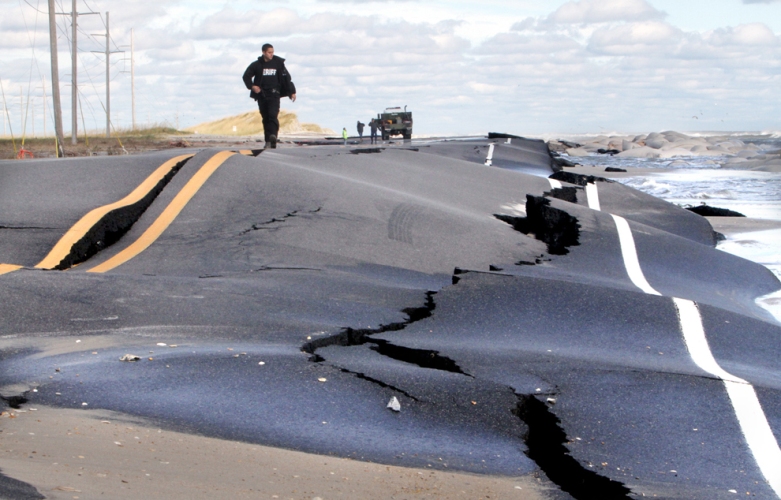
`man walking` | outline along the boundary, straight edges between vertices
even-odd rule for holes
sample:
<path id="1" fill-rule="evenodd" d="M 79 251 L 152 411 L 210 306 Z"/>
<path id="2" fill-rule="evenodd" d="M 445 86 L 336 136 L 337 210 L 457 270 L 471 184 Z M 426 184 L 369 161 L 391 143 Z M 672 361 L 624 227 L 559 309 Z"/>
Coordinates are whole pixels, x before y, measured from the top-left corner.
<path id="1" fill-rule="evenodd" d="M 276 148 L 279 130 L 279 124 L 278 117 L 281 97 L 289 97 L 294 103 L 296 99 L 296 90 L 290 75 L 285 66 L 284 59 L 274 55 L 274 47 L 270 44 L 263 44 L 262 50 L 263 55 L 249 65 L 243 76 L 243 80 L 247 89 L 251 90 L 250 97 L 258 101 L 259 110 L 262 117 L 263 123 L 266 148 Z"/>
<path id="2" fill-rule="evenodd" d="M 365 124 L 361 122 L 360 123 L 360 119 L 357 123 L 357 129 L 359 136 L 360 141 L 362 144 L 362 135 L 364 130 Z"/>

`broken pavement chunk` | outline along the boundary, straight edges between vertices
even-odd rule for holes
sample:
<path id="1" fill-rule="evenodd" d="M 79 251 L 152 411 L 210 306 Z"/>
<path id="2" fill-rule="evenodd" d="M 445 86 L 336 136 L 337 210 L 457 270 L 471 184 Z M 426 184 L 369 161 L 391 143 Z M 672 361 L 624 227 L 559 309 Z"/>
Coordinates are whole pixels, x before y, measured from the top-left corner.
<path id="1" fill-rule="evenodd" d="M 138 356 L 131 354 L 126 354 L 118 359 L 121 361 L 128 362 L 133 362 L 141 360 L 140 356 Z"/>
<path id="2" fill-rule="evenodd" d="M 399 400 L 395 396 L 391 398 L 386 407 L 396 412 L 400 412 L 401 406 Z"/>

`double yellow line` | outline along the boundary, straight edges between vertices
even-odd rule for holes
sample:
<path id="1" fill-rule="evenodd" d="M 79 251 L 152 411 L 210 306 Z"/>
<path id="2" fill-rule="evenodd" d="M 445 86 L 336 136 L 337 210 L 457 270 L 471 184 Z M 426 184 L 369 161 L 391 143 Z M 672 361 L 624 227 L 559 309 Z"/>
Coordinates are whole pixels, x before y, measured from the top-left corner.
<path id="1" fill-rule="evenodd" d="M 4 264 L 0 263 L 0 275 L 6 274 L 17 270 L 22 268 L 23 266 L 14 265 L 8 264 Z"/>
<path id="2" fill-rule="evenodd" d="M 41 269 L 55 269 L 70 253 L 73 246 L 86 235 L 89 230 L 102 219 L 105 215 L 114 210 L 135 204 L 143 198 L 179 163 L 194 156 L 192 155 L 182 155 L 168 160 L 157 169 L 126 197 L 114 203 L 97 208 L 91 211 L 84 216 L 65 233 L 44 259 L 34 267 Z"/>
<path id="3" fill-rule="evenodd" d="M 230 151 L 224 151 L 216 154 L 205 163 L 187 183 L 146 231 L 133 243 L 105 262 L 88 270 L 87 272 L 102 273 L 113 269 L 133 258 L 147 248 L 164 232 L 195 194 L 215 171 L 230 157 L 237 153 Z"/>
<path id="4" fill-rule="evenodd" d="M 191 199 L 209 178 L 225 161 L 237 153 L 230 151 L 222 151 L 214 155 L 196 172 L 153 223 L 136 241 L 107 261 L 87 271 L 101 273 L 111 270 L 128 261 L 149 247 L 168 227 Z M 167 161 L 156 170 L 126 197 L 114 203 L 94 209 L 83 217 L 66 232 L 43 260 L 34 267 L 41 269 L 54 269 L 70 252 L 73 245 L 84 237 L 89 230 L 109 212 L 135 203 L 144 197 L 177 164 L 195 155 L 182 155 Z M 0 276 L 22 268 L 23 266 L 0 263 Z"/>

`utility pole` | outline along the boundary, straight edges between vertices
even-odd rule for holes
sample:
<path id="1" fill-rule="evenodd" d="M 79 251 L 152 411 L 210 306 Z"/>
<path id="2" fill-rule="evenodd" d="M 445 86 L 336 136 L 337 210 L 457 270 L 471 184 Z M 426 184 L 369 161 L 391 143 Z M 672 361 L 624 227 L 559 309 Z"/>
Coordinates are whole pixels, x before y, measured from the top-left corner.
<path id="1" fill-rule="evenodd" d="M 55 126 L 55 132 L 58 157 L 64 157 L 62 144 L 63 142 L 62 116 L 60 98 L 58 60 L 56 24 L 54 4 L 54 0 L 48 0 L 49 10 L 49 20 L 50 42 L 52 81 L 52 91 Z"/>
<path id="2" fill-rule="evenodd" d="M 78 108 L 77 59 L 77 21 L 78 15 L 76 3 L 76 0 L 72 0 L 72 9 L 71 13 L 72 21 L 72 131 L 71 144 L 76 146 L 77 142 L 78 116 L 77 117 Z"/>
<path id="3" fill-rule="evenodd" d="M 106 15 L 106 49 L 105 53 L 106 61 L 106 137 L 110 139 L 110 66 L 110 49 L 109 14 L 107 10 Z"/>
<path id="4" fill-rule="evenodd" d="M 116 52 L 122 52 L 120 51 L 111 52 L 110 47 L 109 14 L 109 12 L 106 12 L 106 31 L 105 35 L 101 34 L 96 34 L 92 36 L 105 36 L 106 38 L 105 56 L 106 60 L 106 102 L 105 106 L 106 114 L 106 137 L 110 139 L 110 129 L 111 125 L 110 114 L 110 54 Z"/>
<path id="5" fill-rule="evenodd" d="M 134 37 L 133 30 L 131 27 L 131 97 L 132 119 L 132 130 L 135 130 L 136 128 L 135 88 L 134 77 Z"/>
<path id="6" fill-rule="evenodd" d="M 71 13 L 72 23 L 72 134 L 71 143 L 76 146 L 77 142 L 78 118 L 78 89 L 77 66 L 77 31 L 78 23 L 77 19 L 79 15 L 86 15 L 77 13 L 77 0 L 72 0 L 72 9 Z M 97 13 L 88 13 L 92 15 Z"/>
<path id="7" fill-rule="evenodd" d="M 43 102 L 43 137 L 45 138 L 47 134 L 46 121 L 47 108 L 46 103 L 46 94 L 45 79 L 45 75 L 42 75 L 42 80 Z"/>

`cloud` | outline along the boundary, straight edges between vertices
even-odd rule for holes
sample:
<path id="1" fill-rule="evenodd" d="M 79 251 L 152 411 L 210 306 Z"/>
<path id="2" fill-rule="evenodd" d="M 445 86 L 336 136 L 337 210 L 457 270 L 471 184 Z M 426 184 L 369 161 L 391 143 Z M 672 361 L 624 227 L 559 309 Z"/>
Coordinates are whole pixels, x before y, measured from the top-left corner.
<path id="1" fill-rule="evenodd" d="M 781 3 L 781 0 L 743 0 L 744 5 L 745 4 L 764 4 L 777 3 Z"/>
<path id="2" fill-rule="evenodd" d="M 286 59 L 300 94 L 295 105 L 285 100 L 282 106 L 300 113 L 299 117 L 337 130 L 359 117 L 364 121 L 386 106 L 408 104 L 416 114 L 416 133 L 481 133 L 489 128 L 522 134 L 543 131 L 595 131 L 601 126 L 639 131 L 675 127 L 679 116 L 691 120 L 691 107 L 704 107 L 698 126 L 718 127 L 725 116 L 707 118 L 714 101 L 732 116 L 743 116 L 742 124 L 777 122 L 778 109 L 772 97 L 781 83 L 776 62 L 781 60 L 781 39 L 765 23 L 750 23 L 698 32 L 679 28 L 645 0 L 573 0 L 538 17 L 503 18 L 488 39 L 467 39 L 482 8 L 476 2 L 470 15 L 454 10 L 452 19 L 425 21 L 393 7 L 393 17 L 384 17 L 375 9 L 351 9 L 321 0 L 314 9 L 295 2 L 284 4 L 217 2 L 197 8 L 188 0 L 141 0 L 112 5 L 112 36 L 118 45 L 129 44 L 129 26 L 135 25 L 136 94 L 139 120 L 174 122 L 176 115 L 183 126 L 256 109 L 239 78 L 248 64 L 256 59 L 264 42 L 274 43 L 277 53 Z M 3 83 L 16 91 L 30 79 L 30 43 L 18 15 L 0 18 L 0 61 L 6 70 Z M 126 125 L 129 120 L 129 75 L 112 72 L 112 119 Z M 48 64 L 48 34 L 42 22 L 36 34 L 36 56 L 44 73 Z M 96 82 L 102 81 L 103 69 L 99 55 L 84 55 L 80 60 Z M 97 94 L 83 97 L 96 123 L 101 123 L 100 87 Z M 61 80 L 67 81 L 69 69 L 68 44 L 63 36 L 60 43 Z M 81 38 L 82 51 L 102 48 L 87 45 L 96 41 Z M 68 122 L 67 84 L 64 84 L 64 114 Z M 10 10 L 19 9 L 18 3 L 0 0 Z M 100 23 L 97 16 L 88 16 L 86 22 Z"/>
<path id="3" fill-rule="evenodd" d="M 667 23 L 657 21 L 630 23 L 598 29 L 592 34 L 587 47 L 593 52 L 601 54 L 626 55 L 642 53 L 652 51 L 662 51 L 669 54 L 669 48 L 677 45 L 683 37 L 683 32 Z"/>
<path id="4" fill-rule="evenodd" d="M 352 3 L 362 4 L 373 3 L 398 3 L 417 2 L 420 0 L 317 0 L 318 2 L 323 3 L 331 3 L 335 4 Z"/>
<path id="5" fill-rule="evenodd" d="M 182 61 L 192 59 L 195 55 L 196 51 L 193 42 L 187 40 L 169 47 L 163 48 L 155 48 L 148 51 L 148 56 L 159 61 Z"/>
<path id="6" fill-rule="evenodd" d="M 741 25 L 731 28 L 716 30 L 710 38 L 715 43 L 721 45 L 760 46 L 767 45 L 771 46 L 779 44 L 779 39 L 769 27 L 762 23 L 750 23 Z"/>
<path id="7" fill-rule="evenodd" d="M 548 17 L 548 21 L 560 24 L 580 24 L 622 21 L 644 21 L 664 18 L 665 14 L 652 6 L 645 0 L 583 0 L 569 2 L 563 5 Z"/>

